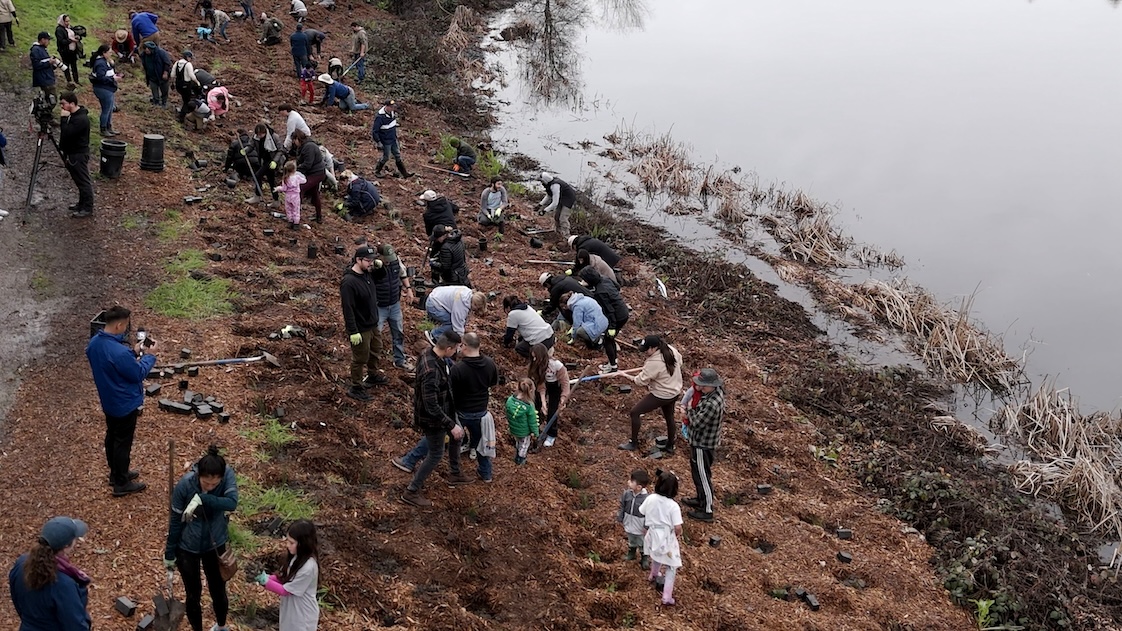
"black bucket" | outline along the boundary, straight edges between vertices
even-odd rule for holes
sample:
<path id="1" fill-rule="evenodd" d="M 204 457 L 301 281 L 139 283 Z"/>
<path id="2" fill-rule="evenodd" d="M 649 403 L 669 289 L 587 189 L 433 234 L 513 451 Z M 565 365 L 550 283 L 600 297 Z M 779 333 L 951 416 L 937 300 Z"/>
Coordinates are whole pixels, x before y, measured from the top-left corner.
<path id="1" fill-rule="evenodd" d="M 426 310 L 427 292 L 426 288 L 422 287 L 414 287 L 414 293 L 416 300 L 416 307 L 421 310 Z"/>
<path id="2" fill-rule="evenodd" d="M 127 143 L 121 141 L 109 139 L 102 139 L 100 147 L 101 158 L 100 161 L 100 172 L 102 176 L 112 179 L 118 179 L 122 171 L 124 159 L 126 153 Z"/>
<path id="3" fill-rule="evenodd" d="M 155 134 L 145 134 L 143 138 L 143 143 L 142 154 L 140 162 L 140 169 L 148 171 L 159 172 L 163 171 L 165 166 L 164 159 L 165 140 L 164 136 Z"/>

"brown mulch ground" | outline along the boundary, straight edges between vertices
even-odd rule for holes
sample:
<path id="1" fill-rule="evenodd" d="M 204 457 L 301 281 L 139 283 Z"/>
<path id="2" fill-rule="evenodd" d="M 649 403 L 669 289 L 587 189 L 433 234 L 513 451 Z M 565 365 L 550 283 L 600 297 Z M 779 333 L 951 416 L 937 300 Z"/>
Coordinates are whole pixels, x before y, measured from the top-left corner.
<path id="1" fill-rule="evenodd" d="M 654 273 L 631 257 L 624 266 L 635 283 L 623 290 L 635 313 L 622 338 L 662 331 L 682 351 L 688 371 L 716 365 L 727 380 L 729 410 L 715 483 L 721 503 L 715 524 L 686 523 L 676 609 L 662 607 L 636 564 L 624 562 L 625 538 L 613 519 L 628 473 L 634 467 L 668 467 L 683 477 L 684 494 L 692 494 L 685 454 L 658 463 L 614 449 L 627 435 L 627 410 L 639 397 L 581 385 L 568 409 L 558 444 L 516 469 L 508 446 L 499 447 L 494 483 L 450 490 L 434 475 L 428 486 L 434 509 L 421 512 L 396 501 L 408 478 L 387 462 L 417 440 L 410 425 L 410 388 L 396 378 L 368 405 L 344 397 L 349 354 L 337 306 L 337 281 L 348 259 L 330 252 L 363 231 L 395 245 L 410 266 L 423 262 L 416 193 L 431 187 L 456 199 L 471 250 L 480 233 L 471 220 L 481 185 L 421 169 L 411 181 L 382 180 L 382 193 L 404 217 L 397 223 L 382 214 L 360 227 L 332 216 L 291 238 L 283 222 L 239 202 L 250 188 L 226 189 L 216 168 L 192 175 L 176 151 L 197 143 L 213 164 L 221 163 L 230 130 L 270 118 L 277 104 L 297 98 L 296 80 L 280 76 L 291 67 L 286 46 L 255 48 L 246 25 L 233 24 L 234 45 L 205 50 L 180 35 L 178 45 L 192 45 L 203 68 L 222 55 L 227 68 L 219 73 L 243 105 L 201 138 L 174 131 L 174 113 L 150 110 L 140 79 L 128 78 L 123 87 L 122 139 L 139 148 L 142 132 L 155 129 L 169 135 L 168 168 L 163 174 L 142 173 L 131 156 L 121 180 L 98 182 L 99 214 L 80 229 L 62 217 L 62 201 L 27 220 L 44 244 L 73 241 L 80 260 L 51 264 L 52 279 L 73 304 L 54 321 L 51 355 L 28 370 L 5 428 L 0 467 L 7 475 L 6 509 L 0 516 L 0 549 L 9 560 L 26 548 L 49 515 L 67 514 L 86 519 L 93 529 L 75 560 L 95 578 L 89 605 L 98 629 L 133 629 L 111 607 L 117 595 L 129 595 L 150 611 L 149 598 L 162 581 L 168 440 L 177 442 L 176 476 L 212 442 L 225 446 L 238 473 L 264 486 L 283 485 L 306 491 L 315 501 L 324 554 L 322 578 L 335 607 L 323 617 L 323 629 L 414 628 L 611 628 L 626 626 L 662 629 L 959 629 L 971 627 L 968 617 L 948 601 L 929 564 L 930 547 L 882 512 L 849 475 L 815 461 L 807 446 L 820 443 L 816 427 L 776 394 L 782 382 L 762 379 L 760 368 L 797 363 L 800 349 L 816 344 L 811 325 L 768 287 L 758 283 L 759 305 L 741 315 L 752 334 L 736 343 L 698 319 L 684 279 L 672 279 L 669 302 L 649 298 Z M 160 360 L 172 363 L 184 347 L 198 358 L 224 357 L 264 348 L 280 357 L 285 367 L 205 368 L 190 388 L 219 398 L 235 416 L 229 426 L 166 414 L 146 405 L 133 455 L 151 488 L 142 495 L 114 500 L 107 490 L 101 444 L 102 418 L 83 352 L 88 321 L 102 306 L 116 301 L 134 308 L 134 326 L 144 325 L 161 343 Z M 142 307 L 144 295 L 167 277 L 166 261 L 189 247 L 224 255 L 204 271 L 234 283 L 237 313 L 196 323 L 158 316 Z M 526 258 L 567 258 L 570 253 L 531 249 L 514 227 L 543 224 L 520 199 L 524 215 L 486 255 L 473 252 L 472 280 L 480 290 L 543 296 L 535 280 L 543 268 L 522 263 Z M 366 139 L 373 111 L 349 118 L 332 109 L 312 131 L 341 159 L 371 173 L 375 150 Z M 402 148 L 410 165 L 424 161 L 438 146 L 441 114 L 405 104 Z M 280 405 L 298 440 L 263 462 L 244 433 Z M 276 606 L 274 597 L 237 578 L 231 584 L 238 626 L 258 624 Z M 503 317 L 495 312 L 469 320 L 508 378 L 522 374 L 520 358 L 499 347 Z M 391 19 L 363 5 L 321 18 L 334 33 L 326 48 L 339 51 L 351 16 Z M 161 241 L 157 236 L 165 209 L 180 209 L 193 227 L 180 239 Z M 822 610 L 772 598 L 770 591 L 800 585 L 819 597 Z M 660 236 L 648 231 L 616 246 L 651 256 Z M 584 366 L 603 361 L 599 354 L 562 346 L 558 357 Z M 267 336 L 289 323 L 307 328 L 308 339 L 270 341 Z M 167 32 L 192 23 L 185 7 L 161 18 Z M 423 311 L 406 306 L 407 336 L 415 344 Z M 182 206 L 181 197 L 212 183 L 201 205 Z M 269 564 L 279 546 L 242 559 L 243 565 Z M 662 424 L 651 415 L 643 427 L 648 444 Z M 832 533 L 838 525 L 854 529 L 854 541 L 840 541 Z M 15 626 L 12 608 L 0 606 L 0 625 Z M 121 224 L 129 216 L 145 217 L 147 224 L 127 230 Z M 621 365 L 639 365 L 639 355 L 624 351 Z M 772 495 L 757 495 L 758 482 L 776 486 Z M 306 259 L 308 243 L 319 246 L 319 258 Z M 834 558 L 842 550 L 853 553 L 852 565 Z M 163 388 L 175 393 L 174 377 Z"/>

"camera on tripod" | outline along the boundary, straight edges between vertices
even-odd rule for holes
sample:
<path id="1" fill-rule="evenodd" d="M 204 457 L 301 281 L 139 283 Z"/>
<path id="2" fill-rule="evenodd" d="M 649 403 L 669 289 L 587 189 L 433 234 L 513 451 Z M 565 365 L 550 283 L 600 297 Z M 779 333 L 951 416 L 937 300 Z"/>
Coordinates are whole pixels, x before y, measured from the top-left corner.
<path id="1" fill-rule="evenodd" d="M 53 96 L 49 98 L 43 94 L 39 94 L 34 97 L 30 110 L 30 115 L 38 125 L 40 133 L 47 133 L 50 126 L 54 118 L 53 112 L 55 104 Z"/>

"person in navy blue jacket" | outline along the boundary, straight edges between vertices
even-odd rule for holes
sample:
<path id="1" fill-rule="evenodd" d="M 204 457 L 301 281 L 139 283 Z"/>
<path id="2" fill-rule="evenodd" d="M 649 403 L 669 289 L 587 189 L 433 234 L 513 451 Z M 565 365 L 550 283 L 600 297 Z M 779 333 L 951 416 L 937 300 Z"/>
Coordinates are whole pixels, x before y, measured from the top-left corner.
<path id="1" fill-rule="evenodd" d="M 296 76 L 299 77 L 301 71 L 308 62 L 310 55 L 310 43 L 306 34 L 303 29 L 305 25 L 298 23 L 295 31 L 290 37 L 290 48 L 294 63 Z"/>
<path id="2" fill-rule="evenodd" d="M 130 469 L 131 453 L 137 421 L 144 398 L 143 381 L 156 363 L 156 355 L 143 352 L 154 350 L 156 344 L 152 337 L 136 344 L 135 354 L 128 346 L 126 341 L 131 328 L 131 312 L 124 307 L 114 306 L 105 312 L 106 326 L 89 341 L 86 351 L 106 420 L 105 451 L 114 498 L 143 491 L 147 485 L 138 481 L 139 473 Z"/>
<path id="3" fill-rule="evenodd" d="M 33 74 L 33 87 L 38 87 L 52 107 L 57 103 L 56 81 L 55 70 L 61 61 L 51 56 L 47 47 L 52 38 L 48 32 L 44 31 L 38 34 L 37 42 L 31 46 L 29 53 Z"/>
<path id="4" fill-rule="evenodd" d="M 207 452 L 187 474 L 180 478 L 172 493 L 169 527 L 164 554 L 164 563 L 170 581 L 176 568 L 180 571 L 186 595 L 186 615 L 193 631 L 202 631 L 202 578 L 205 574 L 216 622 L 211 631 L 225 631 L 229 605 L 226 582 L 221 576 L 220 558 L 224 553 L 229 540 L 229 513 L 237 509 L 239 498 L 235 470 L 226 463 L 217 446 L 211 445 Z"/>
<path id="5" fill-rule="evenodd" d="M 382 157 L 375 166 L 375 177 L 383 177 L 383 169 L 392 154 L 401 177 L 406 178 L 412 177 L 401 157 L 397 133 L 398 129 L 397 110 L 396 102 L 388 99 L 378 111 L 372 126 L 372 138 L 377 149 L 382 150 Z"/>
<path id="6" fill-rule="evenodd" d="M 111 53 L 111 47 L 102 43 L 90 58 L 90 65 L 92 69 L 91 78 L 92 89 L 99 102 L 101 108 L 100 119 L 100 132 L 103 137 L 110 137 L 120 134 L 112 128 L 112 116 L 115 105 L 115 94 L 118 88 L 115 71 L 109 60 Z"/>
<path id="7" fill-rule="evenodd" d="M 43 526 L 36 543 L 32 549 L 18 558 L 9 573 L 10 596 L 20 620 L 19 631 L 91 631 L 91 618 L 87 610 L 90 577 L 69 562 L 68 556 L 75 548 L 79 538 L 87 535 L 88 527 L 83 521 L 66 517 L 53 517 Z"/>

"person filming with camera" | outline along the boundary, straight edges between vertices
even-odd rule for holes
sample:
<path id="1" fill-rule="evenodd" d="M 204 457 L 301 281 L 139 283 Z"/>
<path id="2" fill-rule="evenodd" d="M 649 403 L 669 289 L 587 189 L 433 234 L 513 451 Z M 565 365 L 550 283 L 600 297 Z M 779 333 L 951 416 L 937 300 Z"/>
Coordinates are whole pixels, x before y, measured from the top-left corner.
<path id="1" fill-rule="evenodd" d="M 127 342 L 131 327 L 131 312 L 118 304 L 104 312 L 105 327 L 90 339 L 86 352 L 106 420 L 105 451 L 114 498 L 143 491 L 147 485 L 138 481 L 139 473 L 130 469 L 131 453 L 137 421 L 144 398 L 143 381 L 158 359 L 152 352 L 156 346 L 156 340 L 146 336 L 130 349 Z"/>
<path id="2" fill-rule="evenodd" d="M 57 102 L 55 69 L 62 66 L 61 60 L 50 55 L 47 48 L 52 38 L 48 32 L 44 31 L 38 34 L 37 42 L 30 47 L 29 56 L 33 74 L 33 87 L 39 88 L 46 99 L 49 107 L 53 108 Z"/>
<path id="3" fill-rule="evenodd" d="M 79 105 L 76 94 L 71 91 L 63 93 L 60 98 L 61 118 L 60 127 L 59 150 L 63 157 L 66 168 L 78 190 L 79 201 L 68 208 L 72 211 L 71 216 L 76 218 L 89 217 L 93 214 L 94 202 L 93 186 L 88 164 L 90 149 L 90 126 L 87 108 Z"/>

